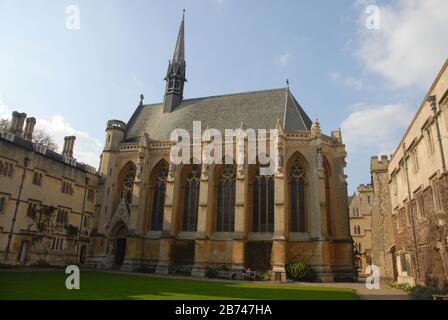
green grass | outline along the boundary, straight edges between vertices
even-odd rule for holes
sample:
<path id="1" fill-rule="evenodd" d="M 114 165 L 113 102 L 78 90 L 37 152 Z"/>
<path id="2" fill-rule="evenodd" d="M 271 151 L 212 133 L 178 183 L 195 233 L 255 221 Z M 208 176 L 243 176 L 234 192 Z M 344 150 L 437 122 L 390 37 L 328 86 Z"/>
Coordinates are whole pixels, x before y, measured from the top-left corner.
<path id="1" fill-rule="evenodd" d="M 0 300 L 16 300 L 27 299 L 38 300 L 43 299 L 88 300 L 101 299 L 138 300 L 142 299 L 161 300 L 186 300 L 207 299 L 211 300 L 234 299 L 298 300 L 348 300 L 359 299 L 352 289 L 306 287 L 292 284 L 265 284 L 245 282 L 186 280 L 129 275 L 95 272 L 81 271 L 81 277 L 80 290 L 66 290 L 65 285 L 66 274 L 62 270 L 51 272 L 0 272 Z"/>

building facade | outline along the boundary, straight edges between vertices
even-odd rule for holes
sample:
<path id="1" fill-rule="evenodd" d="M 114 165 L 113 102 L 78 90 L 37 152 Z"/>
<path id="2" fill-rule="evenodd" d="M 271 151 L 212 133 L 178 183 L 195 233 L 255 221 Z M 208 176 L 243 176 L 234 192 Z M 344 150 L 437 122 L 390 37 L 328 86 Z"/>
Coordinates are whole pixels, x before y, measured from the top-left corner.
<path id="1" fill-rule="evenodd" d="M 100 206 L 95 222 L 88 265 L 98 268 L 120 268 L 124 270 L 133 270 L 145 267 L 161 274 L 176 272 L 190 273 L 194 276 L 205 276 L 208 268 L 223 267 L 238 273 L 243 267 L 261 271 L 271 270 L 275 280 L 285 280 L 285 265 L 292 261 L 304 261 L 312 266 L 321 280 L 353 279 L 353 251 L 349 225 L 346 177 L 344 172 L 346 153 L 339 129 L 328 135 L 322 134 L 318 121 L 312 122 L 287 87 L 278 89 L 193 99 L 183 99 L 186 70 L 184 43 L 184 21 L 182 20 L 174 54 L 167 71 L 165 97 L 162 103 L 144 104 L 142 95 L 139 105 L 129 121 L 110 120 L 107 125 L 104 151 L 101 157 L 98 202 Z M 248 158 L 248 139 L 241 145 L 236 143 L 236 134 L 220 143 L 214 143 L 218 132 L 224 135 L 225 129 L 249 129 L 255 130 L 257 143 L 266 143 L 266 150 L 277 149 L 278 159 L 274 174 L 266 176 L 259 173 L 263 167 L 259 154 L 254 164 L 235 164 L 236 150 L 241 149 Z M 198 158 L 191 157 L 192 163 L 175 165 L 170 156 L 173 145 L 170 136 L 174 129 L 181 129 L 193 135 L 191 154 L 199 149 Z M 223 159 L 223 163 L 205 163 L 206 153 L 212 146 L 215 159 Z M 277 144 L 271 146 L 270 133 L 269 129 L 275 129 L 279 138 Z M 195 126 L 194 121 L 201 121 L 199 135 L 194 136 Z"/>
<path id="2" fill-rule="evenodd" d="M 358 275 L 362 276 L 366 275 L 366 267 L 372 264 L 372 216 L 373 194 L 373 187 L 370 185 L 360 185 L 349 203 L 350 225 L 351 234 L 354 245 L 354 253 L 355 265 Z"/>
<path id="3" fill-rule="evenodd" d="M 417 112 L 391 159 L 388 168 L 392 213 L 395 236 L 395 246 L 397 274 L 398 281 L 413 284 L 419 284 L 441 286 L 448 281 L 448 235 L 447 230 L 448 190 L 447 165 L 446 160 L 448 156 L 448 60 L 438 75 Z"/>
<path id="4" fill-rule="evenodd" d="M 90 230 L 93 225 L 96 205 L 96 189 L 99 177 L 94 168 L 77 162 L 73 155 L 75 137 L 66 137 L 62 155 L 48 150 L 44 146 L 31 142 L 36 118 L 27 118 L 25 113 L 13 112 L 10 129 L 0 131 L 0 264 L 29 265 L 43 262 L 53 265 L 65 265 L 69 263 L 85 263 L 90 245 Z"/>
<path id="5" fill-rule="evenodd" d="M 374 193 L 373 197 L 372 214 L 372 263 L 379 268 L 382 280 L 389 282 L 397 278 L 396 258 L 395 249 L 395 231 L 392 213 L 390 192 L 389 185 L 389 174 L 388 170 L 390 162 L 390 156 L 383 155 L 379 157 L 375 156 L 371 158 L 371 179 Z"/>

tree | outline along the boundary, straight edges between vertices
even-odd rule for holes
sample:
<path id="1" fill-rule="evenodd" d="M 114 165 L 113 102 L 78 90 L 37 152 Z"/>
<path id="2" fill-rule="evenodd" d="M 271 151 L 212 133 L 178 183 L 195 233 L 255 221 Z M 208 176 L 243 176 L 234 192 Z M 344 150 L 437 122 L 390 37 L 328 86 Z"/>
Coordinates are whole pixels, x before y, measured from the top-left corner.
<path id="1" fill-rule="evenodd" d="M 57 151 L 58 150 L 58 146 L 54 139 L 54 137 L 47 133 L 45 130 L 41 129 L 35 129 L 33 133 L 32 141 L 45 147 L 49 150 L 53 151 Z M 5 130 L 9 129 L 10 125 L 10 121 L 7 119 L 0 119 L 0 130 Z"/>
<path id="2" fill-rule="evenodd" d="M 6 130 L 10 127 L 9 126 L 10 123 L 8 119 L 0 119 L 0 130 Z"/>

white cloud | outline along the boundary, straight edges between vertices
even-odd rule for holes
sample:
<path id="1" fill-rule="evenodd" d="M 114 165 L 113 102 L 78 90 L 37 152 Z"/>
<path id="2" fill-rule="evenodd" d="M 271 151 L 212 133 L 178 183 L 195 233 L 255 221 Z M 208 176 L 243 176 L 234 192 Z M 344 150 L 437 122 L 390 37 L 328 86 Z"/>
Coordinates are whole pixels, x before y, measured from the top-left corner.
<path id="1" fill-rule="evenodd" d="M 12 112 L 9 106 L 4 102 L 3 97 L 0 91 L 0 119 L 9 119 L 11 118 L 11 114 Z"/>
<path id="2" fill-rule="evenodd" d="M 417 86 L 424 89 L 429 87 L 448 55 L 448 42 L 446 38 L 448 31 L 448 25 L 446 17 L 448 10 L 448 0 L 396 0 L 391 4 L 380 6 L 380 30 L 368 30 L 365 26 L 365 20 L 364 7 L 362 18 L 359 22 L 360 28 L 360 47 L 355 54 L 365 63 L 367 70 L 382 75 L 395 87 Z M 358 1 L 358 5 L 362 6 L 365 1 Z"/>
<path id="3" fill-rule="evenodd" d="M 361 79 L 351 76 L 347 75 L 343 75 L 337 72 L 331 72 L 330 75 L 331 79 L 341 84 L 346 87 L 355 89 L 356 90 L 361 90 L 365 88 L 364 83 Z"/>
<path id="4" fill-rule="evenodd" d="M 277 61 L 283 66 L 289 65 L 288 64 L 289 62 L 291 57 L 291 53 L 288 51 L 283 51 L 285 52 L 277 57 Z"/>
<path id="5" fill-rule="evenodd" d="M 74 156 L 79 162 L 83 162 L 95 167 L 98 167 L 100 154 L 102 150 L 102 143 L 97 139 L 89 136 L 88 133 L 74 129 L 61 115 L 55 115 L 48 119 L 37 119 L 36 127 L 44 130 L 51 135 L 52 135 L 61 149 L 64 143 L 64 137 L 75 135 L 76 139 L 74 147 Z"/>
<path id="6" fill-rule="evenodd" d="M 42 129 L 53 137 L 59 147 L 58 153 L 59 151 L 60 153 L 64 143 L 64 136 L 76 136 L 76 140 L 74 148 L 74 157 L 80 162 L 86 163 L 97 168 L 99 164 L 99 158 L 102 151 L 102 144 L 97 138 L 90 137 L 88 133 L 74 129 L 61 115 L 55 115 L 48 119 L 36 117 L 37 119 L 36 129 Z M 5 103 L 0 92 L 0 119 L 11 119 L 12 109 Z"/>
<path id="7" fill-rule="evenodd" d="M 371 154 L 391 154 L 401 138 L 405 130 L 409 124 L 413 114 L 409 108 L 401 104 L 392 104 L 380 106 L 372 106 L 358 104 L 350 109 L 355 110 L 341 123 L 341 128 L 343 136 L 348 152 L 354 153 Z"/>

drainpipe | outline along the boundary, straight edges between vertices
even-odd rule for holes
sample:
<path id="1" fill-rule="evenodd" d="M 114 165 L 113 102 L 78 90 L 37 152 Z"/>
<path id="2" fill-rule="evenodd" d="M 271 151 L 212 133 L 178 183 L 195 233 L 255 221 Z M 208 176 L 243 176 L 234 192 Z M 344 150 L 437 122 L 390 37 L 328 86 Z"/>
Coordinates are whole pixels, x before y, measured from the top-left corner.
<path id="1" fill-rule="evenodd" d="M 446 171 L 446 164 L 443 147 L 442 140 L 439 123 L 438 119 L 437 104 L 437 97 L 434 95 L 428 98 L 428 101 L 434 114 L 436 127 L 437 133 L 437 137 L 439 145 L 441 156 L 441 157 L 443 172 L 444 174 Z"/>
<path id="2" fill-rule="evenodd" d="M 415 250 L 416 262 L 416 268 L 417 278 L 416 280 L 420 278 L 420 272 L 419 259 L 418 248 L 416 232 L 414 217 L 414 214 L 412 206 L 411 195 L 411 190 L 410 186 L 408 169 L 407 160 L 408 157 L 406 149 L 406 144 L 404 143 L 403 145 L 404 163 L 406 177 L 408 193 L 409 205 L 410 214 L 412 230 L 413 232 L 413 237 Z"/>
<path id="3" fill-rule="evenodd" d="M 19 206 L 20 204 L 22 193 L 25 179 L 27 168 L 29 164 L 30 160 L 27 156 L 24 159 L 24 168 L 22 176 L 21 183 L 19 189 L 18 197 L 17 197 L 15 209 L 11 225 L 10 231 L 8 235 L 8 239 L 6 248 L 5 253 L 5 264 L 7 261 L 10 248 L 11 241 L 13 233 L 17 215 Z"/>
<path id="4" fill-rule="evenodd" d="M 77 237 L 76 254 L 76 258 L 78 261 L 79 263 L 79 252 L 81 233 L 82 235 L 83 224 L 85 217 L 84 211 L 85 211 L 86 198 L 88 189 L 89 177 L 88 179 L 87 174 L 86 172 L 85 182 L 85 186 L 83 202 L 82 208 L 81 215 L 80 223 Z"/>

